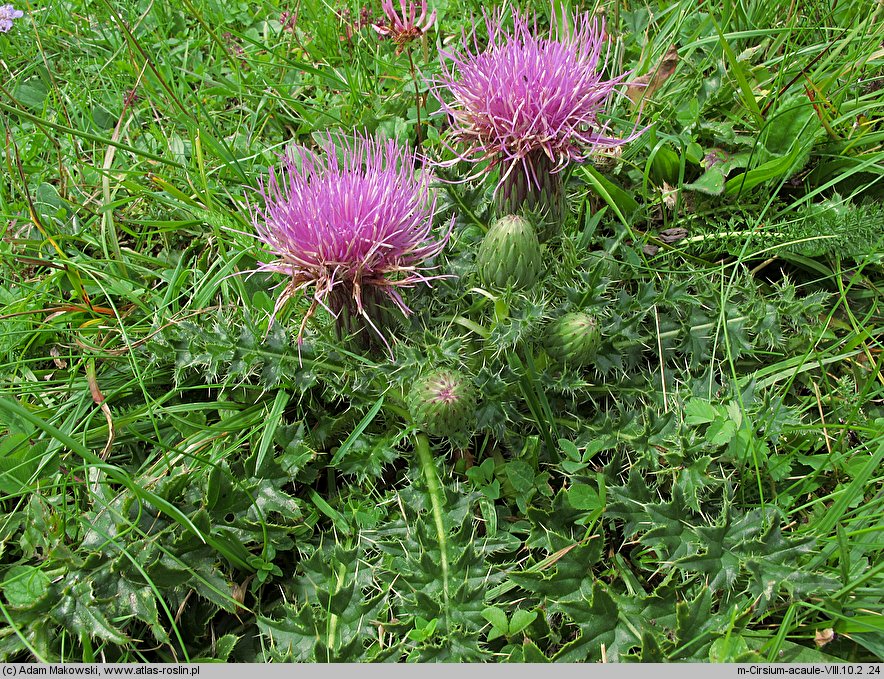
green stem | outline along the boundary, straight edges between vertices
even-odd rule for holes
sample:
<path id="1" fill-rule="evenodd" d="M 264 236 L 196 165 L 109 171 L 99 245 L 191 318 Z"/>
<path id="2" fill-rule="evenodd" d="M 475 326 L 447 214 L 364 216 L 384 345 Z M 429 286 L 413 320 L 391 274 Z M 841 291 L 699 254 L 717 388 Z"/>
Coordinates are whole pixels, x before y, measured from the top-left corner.
<path id="1" fill-rule="evenodd" d="M 422 144 L 421 118 L 421 114 L 420 110 L 421 106 L 421 100 L 418 82 L 416 78 L 416 71 L 411 51 L 410 45 L 407 49 L 407 55 L 409 63 L 411 76 L 415 87 L 417 127 L 416 128 L 416 146 L 419 148 Z"/>
<path id="2" fill-rule="evenodd" d="M 429 441 L 426 435 L 419 432 L 415 437 L 415 446 L 427 485 L 432 507 L 433 516 L 440 548 L 444 606 L 446 617 L 446 629 L 448 628 L 449 594 L 449 570 L 447 540 L 447 532 L 444 526 L 442 509 L 444 500 L 440 483 L 433 458 L 430 450 Z"/>

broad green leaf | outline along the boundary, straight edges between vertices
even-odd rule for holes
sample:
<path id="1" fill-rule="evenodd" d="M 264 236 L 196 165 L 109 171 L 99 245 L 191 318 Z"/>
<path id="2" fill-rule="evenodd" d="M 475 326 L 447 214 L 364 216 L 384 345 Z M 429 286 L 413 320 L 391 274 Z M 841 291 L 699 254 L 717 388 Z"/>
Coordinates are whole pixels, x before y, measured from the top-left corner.
<path id="1" fill-rule="evenodd" d="M 20 495 L 32 489 L 32 480 L 37 472 L 47 447 L 46 441 L 32 441 L 32 437 L 24 433 L 9 433 L 0 442 L 0 492 L 12 496 Z"/>
<path id="2" fill-rule="evenodd" d="M 30 608 L 41 602 L 47 595 L 50 585 L 50 578 L 40 569 L 32 566 L 22 565 L 16 565 L 9 568 L 0 586 L 8 603 L 12 608 L 25 609 Z"/>
<path id="3" fill-rule="evenodd" d="M 590 485 L 583 483 L 574 483 L 569 488 L 567 492 L 568 500 L 571 506 L 578 510 L 587 511 L 593 511 L 602 507 L 601 502 L 597 489 Z"/>
<path id="4" fill-rule="evenodd" d="M 535 609 L 530 611 L 522 609 L 517 609 L 513 614 L 509 623 L 509 635 L 515 635 L 521 632 L 532 623 L 538 617 L 538 613 Z"/>
<path id="5" fill-rule="evenodd" d="M 488 607 L 482 611 L 482 616 L 491 623 L 492 627 L 487 636 L 487 640 L 491 641 L 495 639 L 508 634 L 509 627 L 506 613 L 502 609 L 495 607 Z"/>
<path id="6" fill-rule="evenodd" d="M 495 627 L 505 631 L 508 630 L 508 624 L 506 612 L 497 607 L 487 607 L 482 612 L 482 617 L 484 618 Z"/>
<path id="7" fill-rule="evenodd" d="M 740 662 L 742 658 L 751 652 L 745 639 L 740 634 L 731 634 L 733 635 L 718 638 L 711 645 L 708 656 L 710 662 L 715 663 L 731 663 Z M 759 662 L 763 662 L 759 655 Z"/>
<path id="8" fill-rule="evenodd" d="M 782 156 L 790 154 L 795 147 L 809 147 L 814 143 L 817 132 L 822 129 L 822 125 L 816 113 L 810 100 L 804 95 L 799 95 L 784 98 L 768 118 L 768 122 L 762 137 L 763 144 L 767 151 L 775 156 Z"/>
<path id="9" fill-rule="evenodd" d="M 718 413 L 714 406 L 709 402 L 698 398 L 693 398 L 686 402 L 684 407 L 685 417 L 685 422 L 690 426 L 695 426 L 712 422 L 719 417 Z"/>
<path id="10" fill-rule="evenodd" d="M 706 432 L 706 439 L 711 445 L 716 447 L 724 445 L 732 440 L 736 434 L 737 430 L 737 425 L 730 419 L 716 420 L 710 424 Z"/>
<path id="11" fill-rule="evenodd" d="M 14 94 L 15 99 L 35 111 L 40 112 L 43 110 L 44 104 L 48 95 L 48 89 L 41 79 L 37 77 L 32 77 L 18 85 L 15 89 Z"/>
<path id="12" fill-rule="evenodd" d="M 764 182 L 783 177 L 793 165 L 801 152 L 801 148 L 796 146 L 792 153 L 786 156 L 775 158 L 728 180 L 725 185 L 725 195 L 732 195 L 749 190 Z"/>
<path id="13" fill-rule="evenodd" d="M 683 188 L 687 190 L 696 191 L 709 195 L 719 195 L 725 191 L 725 175 L 722 169 L 719 165 L 714 165 L 708 169 L 696 180 L 690 183 L 684 184 Z"/>

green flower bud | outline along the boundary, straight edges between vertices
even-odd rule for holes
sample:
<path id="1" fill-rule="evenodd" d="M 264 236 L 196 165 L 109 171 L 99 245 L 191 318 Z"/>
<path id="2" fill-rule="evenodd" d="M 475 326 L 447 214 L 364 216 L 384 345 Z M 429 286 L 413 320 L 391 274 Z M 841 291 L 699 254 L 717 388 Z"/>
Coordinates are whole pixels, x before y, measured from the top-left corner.
<path id="1" fill-rule="evenodd" d="M 414 425 L 427 435 L 452 438 L 464 443 L 475 430 L 476 422 L 477 391 L 471 380 L 463 374 L 454 370 L 441 369 L 434 371 L 418 380 L 409 391 L 407 398 L 408 409 Z"/>
<path id="2" fill-rule="evenodd" d="M 551 357 L 563 363 L 575 366 L 585 366 L 593 361 L 601 341 L 601 335 L 597 320 L 591 315 L 581 312 L 575 312 L 567 314 L 551 323 L 548 327 L 546 334 L 545 348 Z"/>
<path id="3" fill-rule="evenodd" d="M 480 278 L 485 285 L 496 288 L 504 288 L 510 283 L 517 289 L 527 288 L 535 283 L 542 267 L 540 247 L 534 228 L 528 220 L 518 215 L 510 215 L 497 220 L 490 228 L 482 242 L 477 255 L 477 261 Z"/>

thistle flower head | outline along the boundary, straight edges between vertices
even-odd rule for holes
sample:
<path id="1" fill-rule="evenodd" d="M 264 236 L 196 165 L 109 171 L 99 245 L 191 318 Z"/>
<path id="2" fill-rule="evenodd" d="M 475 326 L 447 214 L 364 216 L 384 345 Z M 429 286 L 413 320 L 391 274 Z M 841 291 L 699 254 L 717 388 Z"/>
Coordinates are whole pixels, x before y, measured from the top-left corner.
<path id="1" fill-rule="evenodd" d="M 453 122 L 455 140 L 463 145 L 458 159 L 474 162 L 491 161 L 491 166 L 503 164 L 507 174 L 520 165 L 527 176 L 537 185 L 537 170 L 556 173 L 570 163 L 585 161 L 596 146 L 614 147 L 627 141 L 610 136 L 598 115 L 626 74 L 605 81 L 599 71 L 604 31 L 603 25 L 588 14 L 575 17 L 572 29 L 560 29 L 555 21 L 545 36 L 537 37 L 537 25 L 513 10 L 513 28 L 509 32 L 502 27 L 503 14 L 499 12 L 484 16 L 489 39 L 487 48 L 480 50 L 475 40 L 464 36 L 459 52 L 442 52 L 442 76 L 433 90 Z M 450 101 L 445 101 L 444 90 L 450 92 Z M 561 25 L 567 25 L 567 17 L 563 16 Z"/>
<path id="2" fill-rule="evenodd" d="M 396 12 L 392 0 L 382 0 L 381 6 L 386 18 L 386 23 L 373 24 L 374 29 L 380 36 L 392 38 L 400 50 L 408 42 L 429 31 L 435 22 L 436 16 L 435 9 L 427 16 L 427 0 L 421 0 L 419 7 L 408 0 L 399 0 L 401 15 Z"/>
<path id="3" fill-rule="evenodd" d="M 260 266 L 261 270 L 289 275 L 290 281 L 276 304 L 276 311 L 297 292 L 312 288 L 312 303 L 302 322 L 297 341 L 301 343 L 306 322 L 320 304 L 337 316 L 360 317 L 387 343 L 369 313 L 377 301 L 386 297 L 405 314 L 410 313 L 397 289 L 435 278 L 426 274 L 425 261 L 439 253 L 448 238 L 434 240 L 431 233 L 436 198 L 429 189 L 430 175 L 424 171 L 415 177 L 416 155 L 391 140 L 383 141 L 367 137 L 337 138 L 328 135 L 322 140 L 318 153 L 301 148 L 291 149 L 265 181 L 261 180 L 259 192 L 264 204 L 252 207 L 253 222 L 258 235 L 278 258 Z"/>
<path id="4" fill-rule="evenodd" d="M 22 17 L 24 12 L 20 10 L 16 10 L 12 4 L 5 4 L 0 7 L 0 32 L 4 33 L 8 32 L 12 29 L 14 20 Z"/>

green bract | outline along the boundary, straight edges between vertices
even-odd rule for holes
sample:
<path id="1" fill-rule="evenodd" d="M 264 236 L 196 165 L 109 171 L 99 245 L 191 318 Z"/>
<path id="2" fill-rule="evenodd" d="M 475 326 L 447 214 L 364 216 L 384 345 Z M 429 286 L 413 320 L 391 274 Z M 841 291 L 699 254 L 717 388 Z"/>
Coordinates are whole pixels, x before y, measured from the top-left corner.
<path id="1" fill-rule="evenodd" d="M 576 366 L 588 365 L 594 359 L 601 340 L 601 336 L 597 320 L 589 314 L 582 312 L 573 312 L 565 315 L 555 321 L 548 327 L 545 344 L 547 352 L 550 356 L 564 363 Z"/>
<path id="2" fill-rule="evenodd" d="M 518 289 L 527 288 L 534 284 L 540 272 L 541 264 L 540 245 L 534 228 L 528 220 L 518 215 L 508 215 L 493 223 L 481 244 L 477 255 L 478 271 L 483 284 L 491 287 L 504 288 L 509 284 Z"/>

